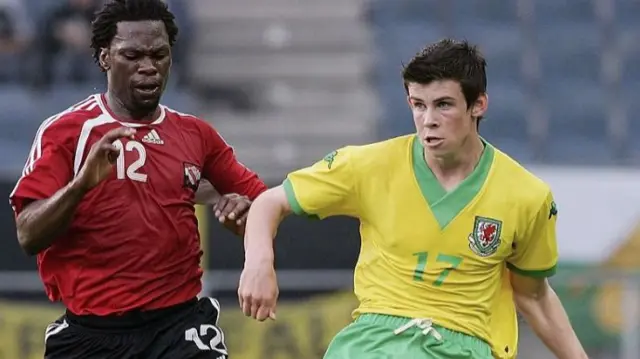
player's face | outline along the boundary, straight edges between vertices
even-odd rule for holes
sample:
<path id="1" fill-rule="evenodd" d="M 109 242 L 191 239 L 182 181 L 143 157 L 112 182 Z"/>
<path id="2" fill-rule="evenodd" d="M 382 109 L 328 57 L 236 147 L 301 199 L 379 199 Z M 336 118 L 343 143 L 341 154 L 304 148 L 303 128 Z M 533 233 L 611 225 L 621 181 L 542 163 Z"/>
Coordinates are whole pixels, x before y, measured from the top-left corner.
<path id="1" fill-rule="evenodd" d="M 104 49 L 101 55 L 101 64 L 107 71 L 108 75 L 109 89 L 129 112 L 136 115 L 151 113 L 156 110 L 165 87 L 172 61 L 171 54 L 171 48 L 165 26 L 162 21 L 136 21 L 134 22 L 121 22 L 117 24 L 117 32 L 109 49 Z"/>
<path id="2" fill-rule="evenodd" d="M 436 156 L 443 157 L 449 155 L 453 155 L 467 143 L 473 136 L 477 136 L 476 122 L 472 119 L 484 114 L 488 102 L 487 96 L 483 93 L 473 106 L 468 107 L 460 85 L 457 81 L 449 80 L 441 80 L 425 84 L 409 83 L 408 88 L 408 101 L 412 111 L 417 133 L 425 148 Z"/>

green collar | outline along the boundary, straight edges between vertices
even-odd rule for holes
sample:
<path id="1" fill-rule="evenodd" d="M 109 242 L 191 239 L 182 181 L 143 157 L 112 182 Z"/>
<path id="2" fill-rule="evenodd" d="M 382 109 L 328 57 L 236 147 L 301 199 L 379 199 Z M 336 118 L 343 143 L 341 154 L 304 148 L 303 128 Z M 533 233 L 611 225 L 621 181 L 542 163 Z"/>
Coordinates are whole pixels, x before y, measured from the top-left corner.
<path id="1" fill-rule="evenodd" d="M 473 172 L 458 185 L 454 190 L 447 192 L 441 185 L 429 167 L 424 159 L 424 149 L 419 138 L 417 136 L 413 138 L 412 153 L 413 171 L 423 196 L 434 215 L 442 230 L 475 198 L 482 188 L 487 178 L 493 162 L 495 149 L 482 138 L 485 148 L 478 163 Z"/>

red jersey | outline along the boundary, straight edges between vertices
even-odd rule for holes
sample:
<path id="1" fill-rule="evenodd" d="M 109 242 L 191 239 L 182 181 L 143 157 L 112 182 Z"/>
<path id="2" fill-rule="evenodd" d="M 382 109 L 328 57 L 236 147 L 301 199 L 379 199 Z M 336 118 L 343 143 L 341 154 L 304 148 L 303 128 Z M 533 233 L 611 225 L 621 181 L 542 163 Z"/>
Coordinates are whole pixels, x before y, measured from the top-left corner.
<path id="1" fill-rule="evenodd" d="M 220 194 L 238 193 L 254 199 L 267 188 L 265 184 L 252 172 L 237 161 L 232 149 L 212 127 L 201 119 L 160 106 L 160 115 L 151 123 L 127 123 L 121 121 L 109 110 L 103 95 L 93 95 L 84 101 L 44 121 L 37 133 L 22 175 L 10 197 L 16 216 L 28 201 L 48 198 L 71 181 L 79 172 L 92 145 L 110 130 L 122 126 L 136 127 L 135 139 L 119 139 L 113 144 L 122 149 L 111 176 L 86 194 L 76 211 L 68 230 L 37 256 L 39 272 L 49 298 L 54 301 L 62 301 L 72 313 L 100 315 L 116 314 L 135 309 L 157 309 L 181 303 L 197 296 L 201 289 L 200 241 L 194 207 L 194 195 L 201 177 L 208 179 Z"/>

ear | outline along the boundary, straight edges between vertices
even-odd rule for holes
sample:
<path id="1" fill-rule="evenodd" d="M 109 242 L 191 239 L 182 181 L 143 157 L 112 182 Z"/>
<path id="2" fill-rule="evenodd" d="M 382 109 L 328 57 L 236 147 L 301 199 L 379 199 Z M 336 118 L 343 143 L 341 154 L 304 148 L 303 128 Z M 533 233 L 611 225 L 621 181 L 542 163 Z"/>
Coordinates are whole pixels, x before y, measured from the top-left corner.
<path id="1" fill-rule="evenodd" d="M 471 110 L 471 115 L 476 118 L 484 115 L 487 110 L 488 106 L 488 94 L 486 93 L 481 93 L 478 98 L 475 102 Z"/>
<path id="2" fill-rule="evenodd" d="M 110 69 L 111 65 L 111 60 L 108 48 L 101 48 L 101 49 L 99 57 L 99 65 L 102 70 L 102 71 L 106 72 Z"/>

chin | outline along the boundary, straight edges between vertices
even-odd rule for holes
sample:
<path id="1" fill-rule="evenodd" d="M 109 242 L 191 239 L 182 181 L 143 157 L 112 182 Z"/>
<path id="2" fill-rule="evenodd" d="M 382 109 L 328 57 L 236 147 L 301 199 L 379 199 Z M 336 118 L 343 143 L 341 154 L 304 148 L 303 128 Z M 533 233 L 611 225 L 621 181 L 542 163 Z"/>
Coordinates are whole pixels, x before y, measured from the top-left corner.
<path id="1" fill-rule="evenodd" d="M 136 112 L 145 113 L 149 113 L 155 111 L 157 107 L 158 107 L 160 102 L 160 98 L 155 98 L 153 99 L 138 99 L 134 101 L 133 106 L 138 111 Z"/>

